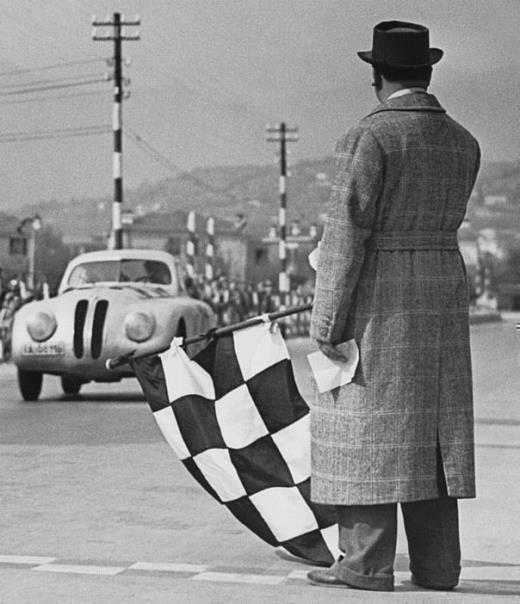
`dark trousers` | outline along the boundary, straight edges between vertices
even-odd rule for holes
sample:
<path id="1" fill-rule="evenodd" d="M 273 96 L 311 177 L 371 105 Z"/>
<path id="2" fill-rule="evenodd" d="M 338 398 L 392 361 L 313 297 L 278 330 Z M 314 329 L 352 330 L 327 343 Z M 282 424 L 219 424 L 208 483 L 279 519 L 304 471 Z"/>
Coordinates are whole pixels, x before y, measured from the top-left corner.
<path id="1" fill-rule="evenodd" d="M 350 506 L 336 506 L 339 526 L 339 548 L 345 555 L 331 567 L 335 575 L 343 581 L 355 587 L 372 590 L 392 591 L 394 584 L 393 569 L 396 550 L 397 532 L 397 503 L 376 505 Z M 448 589 L 457 585 L 460 573 L 460 549 L 457 500 L 447 496 L 444 474 L 439 471 L 439 499 L 400 503 L 402 511 L 407 539 L 411 571 L 415 582 L 426 587 Z"/>

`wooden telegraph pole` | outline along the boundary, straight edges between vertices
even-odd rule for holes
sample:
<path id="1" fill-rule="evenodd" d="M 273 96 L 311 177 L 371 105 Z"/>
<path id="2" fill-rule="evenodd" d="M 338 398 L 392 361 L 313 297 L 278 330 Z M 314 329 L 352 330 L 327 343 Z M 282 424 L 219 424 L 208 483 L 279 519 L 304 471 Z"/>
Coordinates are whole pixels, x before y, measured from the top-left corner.
<path id="1" fill-rule="evenodd" d="M 269 135 L 267 139 L 268 142 L 277 142 L 280 146 L 279 158 L 280 162 L 279 190 L 280 196 L 279 219 L 279 259 L 280 263 L 279 282 L 279 292 L 282 299 L 289 291 L 289 281 L 287 273 L 287 222 L 286 218 L 287 208 L 287 151 L 286 146 L 287 142 L 296 142 L 298 139 L 298 127 L 289 128 L 284 121 L 273 127 L 267 125 L 266 130 Z"/>
<path id="2" fill-rule="evenodd" d="M 95 28 L 93 34 L 93 41 L 114 41 L 114 55 L 113 59 L 114 77 L 113 135 L 114 139 L 113 164 L 114 198 L 112 213 L 112 233 L 114 250 L 123 248 L 122 224 L 123 182 L 122 171 L 122 104 L 124 96 L 123 92 L 122 53 L 122 41 L 140 40 L 139 34 L 127 34 L 122 31 L 123 26 L 133 26 L 140 25 L 140 18 L 128 19 L 124 18 L 121 14 L 116 12 L 111 18 L 107 17 L 103 20 L 98 20 L 94 17 L 91 24 L 95 27 L 113 27 L 112 34 L 98 36 Z"/>

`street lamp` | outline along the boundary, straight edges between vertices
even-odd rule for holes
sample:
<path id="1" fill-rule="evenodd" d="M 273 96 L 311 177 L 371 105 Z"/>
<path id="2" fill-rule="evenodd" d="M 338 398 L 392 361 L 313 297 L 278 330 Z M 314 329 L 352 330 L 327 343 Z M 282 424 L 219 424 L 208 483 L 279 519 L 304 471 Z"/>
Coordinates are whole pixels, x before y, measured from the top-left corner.
<path id="1" fill-rule="evenodd" d="M 34 290 L 35 256 L 35 233 L 41 229 L 43 223 L 41 218 L 37 213 L 34 216 L 23 219 L 18 227 L 17 231 L 21 234 L 25 234 L 23 230 L 30 226 L 27 253 L 28 259 L 28 265 L 27 286 L 30 291 Z"/>

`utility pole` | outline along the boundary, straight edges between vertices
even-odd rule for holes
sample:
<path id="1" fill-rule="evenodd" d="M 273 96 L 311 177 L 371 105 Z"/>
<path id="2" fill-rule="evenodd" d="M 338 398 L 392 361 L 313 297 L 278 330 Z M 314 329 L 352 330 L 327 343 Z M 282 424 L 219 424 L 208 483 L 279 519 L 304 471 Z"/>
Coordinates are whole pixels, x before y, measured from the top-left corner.
<path id="1" fill-rule="evenodd" d="M 287 229 L 286 225 L 287 197 L 287 189 L 286 185 L 287 175 L 287 161 L 286 157 L 287 153 L 286 146 L 287 142 L 296 142 L 298 139 L 298 127 L 289 128 L 284 121 L 275 126 L 267 126 L 266 130 L 270 135 L 267 139 L 268 142 L 276 142 L 280 144 L 279 158 L 280 162 L 279 190 L 280 196 L 279 219 L 279 259 L 280 263 L 279 282 L 279 293 L 283 295 L 289 292 L 289 281 L 287 273 Z"/>
<path id="2" fill-rule="evenodd" d="M 215 232 L 215 221 L 213 217 L 208 217 L 206 223 L 207 243 L 205 253 L 205 277 L 208 282 L 212 282 L 214 275 L 214 254 Z"/>
<path id="3" fill-rule="evenodd" d="M 196 275 L 196 262 L 195 258 L 198 252 L 197 247 L 196 222 L 196 215 L 194 211 L 188 212 L 186 228 L 187 228 L 188 236 L 186 243 L 186 250 L 187 264 L 186 269 L 189 277 L 194 279 Z"/>
<path id="4" fill-rule="evenodd" d="M 18 233 L 25 235 L 27 234 L 26 227 L 30 227 L 27 243 L 28 269 L 27 276 L 27 288 L 33 293 L 35 286 L 35 268 L 36 246 L 36 232 L 42 228 L 42 219 L 37 213 L 34 216 L 25 218 L 20 224 L 17 229 Z"/>
<path id="5" fill-rule="evenodd" d="M 114 249 L 123 249 L 122 224 L 123 182 L 122 171 L 122 104 L 124 96 L 123 89 L 124 80 L 122 70 L 122 41 L 140 40 L 139 34 L 127 34 L 122 31 L 122 26 L 132 26 L 141 25 L 138 17 L 131 19 L 125 19 L 120 13 L 114 12 L 112 18 L 108 17 L 103 20 L 92 19 L 92 26 L 97 27 L 113 27 L 112 34 L 98 36 L 95 28 L 92 36 L 94 41 L 114 41 L 114 55 L 113 59 L 114 77 L 113 137 L 114 142 L 113 161 L 114 199 L 112 210 L 112 236 Z"/>

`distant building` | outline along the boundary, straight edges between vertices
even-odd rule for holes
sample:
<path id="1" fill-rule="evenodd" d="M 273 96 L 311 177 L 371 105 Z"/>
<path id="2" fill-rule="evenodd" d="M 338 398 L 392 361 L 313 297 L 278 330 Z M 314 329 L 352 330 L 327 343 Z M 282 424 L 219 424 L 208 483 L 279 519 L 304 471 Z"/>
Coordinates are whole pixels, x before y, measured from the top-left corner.
<path id="1" fill-rule="evenodd" d="M 316 248 L 319 237 L 318 226 L 314 224 L 304 227 L 297 221 L 293 221 L 289 227 L 286 239 L 287 251 L 287 271 L 292 288 L 305 283 L 313 282 L 315 278 L 315 272 L 309 264 L 308 255 Z M 268 235 L 261 240 L 267 256 L 267 266 L 271 267 L 270 273 L 268 278 L 276 281 L 280 266 L 279 255 L 279 247 L 280 241 L 276 226 L 271 228 Z"/>
<path id="2" fill-rule="evenodd" d="M 152 213 L 140 216 L 136 215 L 131 219 L 126 220 L 124 226 L 124 247 L 139 248 L 150 248 L 164 250 L 187 260 L 187 245 L 189 238 L 187 226 L 188 212 L 180 210 L 167 213 Z M 224 274 L 230 279 L 238 281 L 248 280 L 248 265 L 254 257 L 253 246 L 243 230 L 243 222 L 236 222 L 215 218 L 214 251 L 214 275 Z M 194 267 L 197 273 L 203 275 L 206 261 L 206 250 L 209 238 L 207 231 L 207 216 L 195 214 Z"/>
<path id="3" fill-rule="evenodd" d="M 24 276 L 28 268 L 27 245 L 27 236 L 18 232 L 17 229 L 20 224 L 19 218 L 2 215 L 2 219 L 0 229 L 0 278 L 4 287 L 10 279 L 15 277 Z"/>
<path id="4" fill-rule="evenodd" d="M 255 284 L 267 280 L 277 283 L 280 268 L 279 253 L 279 239 L 276 227 L 262 237 L 255 233 L 248 233 L 246 216 L 237 215 L 233 221 L 216 218 L 215 223 L 213 272 L 216 277 L 222 275 L 233 281 Z M 187 261 L 187 245 L 189 238 L 187 226 L 188 212 L 178 210 L 170 213 L 152 213 L 144 215 L 127 216 L 123 222 L 125 247 L 162 249 L 179 256 Z M 295 220 L 290 226 L 287 238 L 287 271 L 294 286 L 314 279 L 314 272 L 308 262 L 308 254 L 317 246 L 318 230 L 314 224 L 304 230 Z M 195 272 L 201 275 L 205 274 L 206 248 L 208 243 L 207 216 L 196 214 L 195 219 L 194 264 Z"/>

